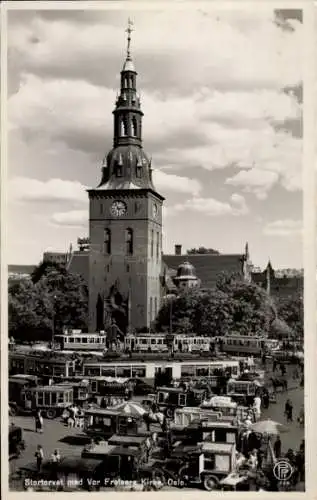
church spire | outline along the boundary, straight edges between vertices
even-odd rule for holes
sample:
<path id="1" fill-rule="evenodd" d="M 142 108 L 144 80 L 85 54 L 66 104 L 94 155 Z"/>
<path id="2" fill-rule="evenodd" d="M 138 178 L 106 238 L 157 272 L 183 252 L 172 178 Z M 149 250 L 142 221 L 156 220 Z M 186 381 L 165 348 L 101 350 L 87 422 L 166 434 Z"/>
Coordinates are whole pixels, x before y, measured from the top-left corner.
<path id="1" fill-rule="evenodd" d="M 129 18 L 127 32 L 127 48 L 126 57 L 121 74 L 121 79 L 120 92 L 116 101 L 116 107 L 114 111 L 114 147 L 121 145 L 135 145 L 141 147 L 142 139 L 141 132 L 143 115 L 140 104 L 140 99 L 136 89 L 136 78 L 137 74 L 131 56 L 131 44 L 132 22 Z"/>

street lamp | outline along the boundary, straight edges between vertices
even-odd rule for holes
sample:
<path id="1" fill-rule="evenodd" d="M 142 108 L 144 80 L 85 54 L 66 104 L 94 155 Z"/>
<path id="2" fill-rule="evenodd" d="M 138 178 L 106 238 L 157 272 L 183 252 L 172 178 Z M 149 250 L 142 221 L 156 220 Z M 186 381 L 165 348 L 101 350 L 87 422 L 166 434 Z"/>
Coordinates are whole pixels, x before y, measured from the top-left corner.
<path id="1" fill-rule="evenodd" d="M 55 305 L 56 295 L 54 295 L 53 298 L 53 303 L 52 320 L 52 347 L 54 350 L 55 346 Z"/>

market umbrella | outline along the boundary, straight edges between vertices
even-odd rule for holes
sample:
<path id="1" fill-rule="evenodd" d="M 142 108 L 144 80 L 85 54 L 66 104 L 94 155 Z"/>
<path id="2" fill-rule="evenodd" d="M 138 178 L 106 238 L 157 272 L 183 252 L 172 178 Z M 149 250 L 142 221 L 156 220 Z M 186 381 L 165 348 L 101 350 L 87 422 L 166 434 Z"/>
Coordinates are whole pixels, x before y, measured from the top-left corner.
<path id="1" fill-rule="evenodd" d="M 284 425 L 278 422 L 269 419 L 265 420 L 264 420 L 253 423 L 250 427 L 253 431 L 261 434 L 276 435 L 280 434 L 282 432 L 287 432 L 288 430 Z"/>
<path id="2" fill-rule="evenodd" d="M 147 412 L 139 403 L 131 401 L 127 401 L 129 402 L 124 402 L 112 408 L 113 409 L 118 410 L 128 415 L 135 416 L 142 416 Z"/>

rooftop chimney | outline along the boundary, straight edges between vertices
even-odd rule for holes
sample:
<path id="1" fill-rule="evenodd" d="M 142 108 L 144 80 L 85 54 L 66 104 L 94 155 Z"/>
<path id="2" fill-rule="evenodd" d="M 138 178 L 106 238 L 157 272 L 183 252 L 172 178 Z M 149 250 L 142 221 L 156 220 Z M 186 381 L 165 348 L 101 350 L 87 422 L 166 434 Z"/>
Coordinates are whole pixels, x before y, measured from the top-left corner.
<path id="1" fill-rule="evenodd" d="M 175 255 L 182 255 L 182 245 L 178 244 L 176 244 L 175 247 Z"/>

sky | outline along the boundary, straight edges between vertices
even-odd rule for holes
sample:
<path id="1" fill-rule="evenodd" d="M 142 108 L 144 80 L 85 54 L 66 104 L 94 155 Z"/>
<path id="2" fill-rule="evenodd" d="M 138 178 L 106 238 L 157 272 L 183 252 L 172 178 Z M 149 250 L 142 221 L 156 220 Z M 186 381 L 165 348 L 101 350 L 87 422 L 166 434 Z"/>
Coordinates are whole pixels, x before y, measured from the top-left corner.
<path id="1" fill-rule="evenodd" d="M 152 160 L 155 187 L 165 198 L 163 252 L 173 254 L 174 244 L 182 244 L 183 249 L 204 246 L 226 253 L 243 253 L 247 240 L 253 265 L 264 267 L 270 258 L 274 268 L 302 268 L 302 72 L 303 28 L 300 11 L 247 10 L 209 11 L 196 8 L 175 11 L 158 9 L 153 10 L 97 11 L 80 10 L 12 11 L 8 12 L 8 197 L 9 201 L 8 250 L 10 264 L 38 264 L 44 251 L 67 251 L 71 242 L 76 247 L 77 237 L 88 236 L 88 187 L 95 187 L 100 183 L 102 160 L 113 145 L 113 110 L 126 48 L 126 29 L 129 16 L 134 24 L 131 46 L 132 56 L 138 73 L 137 84 L 143 111 L 143 147 Z"/>

